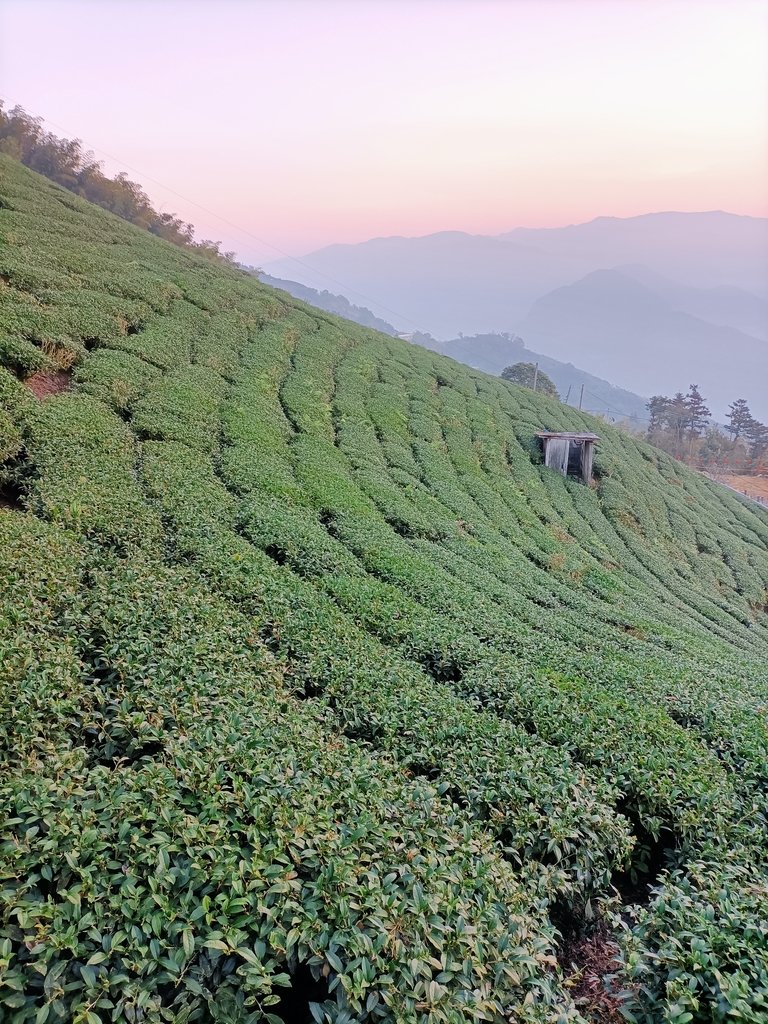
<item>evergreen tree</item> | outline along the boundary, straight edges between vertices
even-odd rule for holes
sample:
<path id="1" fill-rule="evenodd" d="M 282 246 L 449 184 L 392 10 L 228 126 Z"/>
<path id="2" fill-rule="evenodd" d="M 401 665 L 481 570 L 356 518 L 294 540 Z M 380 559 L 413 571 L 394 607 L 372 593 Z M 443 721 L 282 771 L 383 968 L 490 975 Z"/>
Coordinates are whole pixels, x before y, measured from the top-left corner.
<path id="1" fill-rule="evenodd" d="M 751 459 L 756 461 L 764 457 L 768 452 L 768 427 L 759 421 L 752 419 L 750 424 L 744 433 L 749 443 L 749 454 Z"/>
<path id="2" fill-rule="evenodd" d="M 649 436 L 660 433 L 667 428 L 671 402 L 668 397 L 660 395 L 656 395 L 651 397 L 646 406 L 649 412 L 648 434 Z"/>
<path id="3" fill-rule="evenodd" d="M 754 420 L 745 399 L 737 399 L 730 405 L 728 416 L 730 438 L 710 423 L 710 412 L 697 384 L 691 384 L 687 393 L 677 392 L 672 398 L 662 395 L 654 395 L 648 402 L 649 421 L 646 436 L 652 443 L 688 464 L 720 470 L 743 471 L 747 453 L 752 463 L 751 472 L 756 472 L 768 456 L 768 427 Z"/>
<path id="4" fill-rule="evenodd" d="M 685 395 L 681 392 L 677 392 L 670 401 L 667 413 L 668 428 L 672 432 L 675 451 L 679 454 L 685 434 L 689 425 L 690 410 Z"/>
<path id="5" fill-rule="evenodd" d="M 692 439 L 700 437 L 709 422 L 711 414 L 696 384 L 691 384 L 685 399 L 688 414 L 686 426 Z"/>
<path id="6" fill-rule="evenodd" d="M 729 422 L 728 429 L 734 442 L 738 441 L 741 437 L 746 435 L 750 426 L 754 422 L 748 405 L 745 399 L 741 398 L 733 402 L 730 406 L 726 418 Z"/>

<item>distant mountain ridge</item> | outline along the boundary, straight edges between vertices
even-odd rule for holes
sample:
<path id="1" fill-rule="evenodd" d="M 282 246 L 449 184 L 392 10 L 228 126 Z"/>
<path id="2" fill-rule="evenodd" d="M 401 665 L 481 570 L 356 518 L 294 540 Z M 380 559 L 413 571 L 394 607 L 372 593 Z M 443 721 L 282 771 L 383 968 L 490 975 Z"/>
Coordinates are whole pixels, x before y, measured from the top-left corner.
<path id="1" fill-rule="evenodd" d="M 583 384 L 583 409 L 603 416 L 612 421 L 627 420 L 644 424 L 648 421 L 647 398 L 616 386 L 573 365 L 529 349 L 518 336 L 490 334 L 466 337 L 430 344 L 414 339 L 428 348 L 490 374 L 499 375 L 504 368 L 518 362 L 535 362 L 554 382 L 563 401 L 567 398 L 570 405 L 578 406 L 582 394 L 581 389 Z"/>
<path id="2" fill-rule="evenodd" d="M 702 379 L 702 361 L 709 360 L 709 399 L 720 417 L 734 397 L 746 397 L 755 411 L 768 403 L 761 346 L 768 344 L 768 219 L 712 211 L 703 213 L 658 213 L 623 219 L 607 217 L 563 228 L 520 228 L 494 237 L 451 231 L 414 238 L 379 238 L 355 245 L 333 245 L 303 257 L 294 274 L 306 285 L 327 275 L 345 283 L 349 291 L 369 295 L 402 317 L 386 314 L 401 331 L 413 323 L 440 339 L 513 332 L 538 351 L 573 364 L 636 393 L 670 393 Z M 589 276 L 597 272 L 616 272 L 597 288 Z M 269 273 L 282 273 L 283 261 L 268 266 Z M 577 290 L 564 294 L 559 290 L 573 286 Z M 370 302 L 375 315 L 383 310 Z"/>
<path id="3" fill-rule="evenodd" d="M 321 288 L 329 277 L 344 283 L 346 292 L 370 295 L 372 312 L 380 316 L 387 308 L 401 315 L 387 314 L 399 330 L 412 330 L 413 324 L 441 339 L 456 337 L 459 333 L 471 334 L 514 329 L 537 298 L 564 283 L 576 280 L 594 268 L 586 261 L 552 255 L 529 245 L 506 242 L 497 238 L 446 232 L 417 238 L 381 238 L 354 245 L 334 245 L 310 254 L 297 266 L 286 260 L 267 265 L 265 271 L 276 276 L 291 276 L 312 287 Z"/>
<path id="4" fill-rule="evenodd" d="M 599 217 L 585 223 L 559 228 L 530 229 L 518 228 L 496 237 L 519 244 L 534 245 L 554 254 L 588 260 L 604 267 L 625 263 L 644 263 L 657 272 L 686 284 L 708 287 L 730 284 L 768 297 L 768 219 L 732 214 L 722 211 L 708 211 L 697 213 L 666 212 L 645 214 L 629 218 Z"/>
<path id="5" fill-rule="evenodd" d="M 726 285 L 704 288 L 682 285 L 640 264 L 619 265 L 613 269 L 642 283 L 667 300 L 674 309 L 688 313 L 716 324 L 732 327 L 759 338 L 768 340 L 768 299 L 738 287 Z"/>
<path id="6" fill-rule="evenodd" d="M 443 343 L 417 332 L 412 338 L 416 343 L 468 365 L 494 375 L 499 375 L 504 368 L 516 362 L 527 361 L 538 362 L 540 366 L 553 380 L 563 399 L 572 393 L 572 405 L 578 403 L 580 385 L 584 384 L 586 397 L 583 409 L 607 416 L 611 419 L 627 419 L 639 422 L 647 421 L 646 399 L 636 394 L 613 385 L 574 366 L 528 349 L 519 337 L 497 334 L 458 338 Z M 344 296 L 310 288 L 294 281 L 275 278 L 260 271 L 253 271 L 261 282 L 281 289 L 313 306 L 392 335 L 399 333 L 392 325 L 376 317 L 369 309 L 352 304 Z"/>
<path id="7" fill-rule="evenodd" d="M 520 332 L 530 345 L 544 349 L 555 359 L 569 359 L 578 351 L 582 365 L 623 386 L 631 384 L 638 392 L 649 394 L 682 390 L 695 380 L 709 400 L 714 414 L 722 419 L 730 401 L 746 396 L 754 413 L 761 419 L 768 414 L 768 342 L 727 325 L 715 324 L 675 308 L 671 301 L 637 280 L 615 270 L 599 270 L 574 283 L 554 290 L 537 301 L 520 325 Z M 628 367 L 628 351 L 635 357 Z M 659 389 L 660 378 L 669 383 Z"/>
<path id="8" fill-rule="evenodd" d="M 353 304 L 342 295 L 332 293 L 326 290 L 320 291 L 292 280 L 276 278 L 261 271 L 253 271 L 262 283 L 286 291 L 294 297 L 316 307 L 343 317 L 361 325 L 369 327 L 394 336 L 398 333 L 395 327 L 386 321 L 374 315 L 370 309 Z"/>

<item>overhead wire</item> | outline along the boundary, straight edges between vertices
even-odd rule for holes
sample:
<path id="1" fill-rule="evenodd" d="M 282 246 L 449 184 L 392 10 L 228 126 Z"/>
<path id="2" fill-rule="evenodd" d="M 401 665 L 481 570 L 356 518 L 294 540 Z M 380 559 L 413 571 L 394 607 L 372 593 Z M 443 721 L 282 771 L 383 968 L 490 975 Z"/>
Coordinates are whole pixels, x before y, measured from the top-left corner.
<path id="1" fill-rule="evenodd" d="M 616 409 L 603 399 L 592 392 L 585 388 L 585 394 L 589 395 L 594 399 L 604 405 L 606 409 L 628 419 L 631 419 L 638 414 L 632 414 Z"/>

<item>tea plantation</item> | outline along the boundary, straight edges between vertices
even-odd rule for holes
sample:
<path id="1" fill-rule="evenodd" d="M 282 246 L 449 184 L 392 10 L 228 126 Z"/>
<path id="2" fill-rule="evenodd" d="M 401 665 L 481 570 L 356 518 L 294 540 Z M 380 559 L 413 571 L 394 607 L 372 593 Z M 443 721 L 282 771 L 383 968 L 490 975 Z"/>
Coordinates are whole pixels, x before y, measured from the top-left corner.
<path id="1" fill-rule="evenodd" d="M 583 1022 L 568 946 L 580 934 L 608 927 L 620 946 L 612 997 L 629 1021 L 768 1021 L 768 515 L 656 451 L 560 403 L 311 308 L 240 273 L 161 242 L 0 156 L 0 1020 L 11 1022 L 390 1022 Z M 541 428 L 599 432 L 593 489 L 542 467 L 534 436 Z M 70 386 L 44 399 L 29 385 L 55 371 Z"/>

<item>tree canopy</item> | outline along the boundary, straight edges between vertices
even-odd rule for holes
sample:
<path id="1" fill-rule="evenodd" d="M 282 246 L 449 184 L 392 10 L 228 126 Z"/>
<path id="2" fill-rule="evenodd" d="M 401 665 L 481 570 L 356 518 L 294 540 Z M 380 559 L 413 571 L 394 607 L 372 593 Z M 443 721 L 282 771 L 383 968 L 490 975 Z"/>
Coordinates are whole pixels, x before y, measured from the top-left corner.
<path id="1" fill-rule="evenodd" d="M 726 417 L 729 436 L 710 422 L 711 413 L 697 385 L 691 384 L 686 394 L 679 392 L 672 397 L 656 395 L 648 401 L 649 421 L 647 435 L 650 441 L 681 460 L 697 465 L 726 467 L 761 472 L 768 449 L 768 428 L 753 417 L 745 399 L 740 398 L 731 403 Z"/>
<path id="2" fill-rule="evenodd" d="M 519 362 L 505 368 L 501 374 L 502 378 L 511 382 L 531 389 L 554 398 L 560 398 L 557 389 L 551 378 L 534 364 L 530 362 Z"/>

